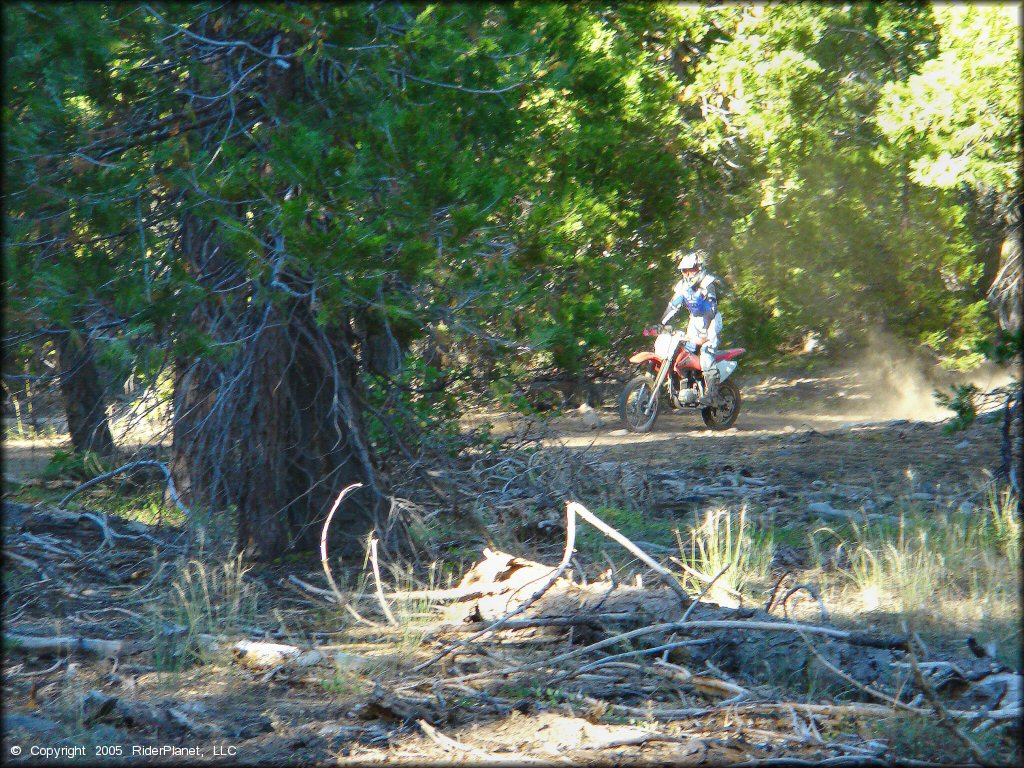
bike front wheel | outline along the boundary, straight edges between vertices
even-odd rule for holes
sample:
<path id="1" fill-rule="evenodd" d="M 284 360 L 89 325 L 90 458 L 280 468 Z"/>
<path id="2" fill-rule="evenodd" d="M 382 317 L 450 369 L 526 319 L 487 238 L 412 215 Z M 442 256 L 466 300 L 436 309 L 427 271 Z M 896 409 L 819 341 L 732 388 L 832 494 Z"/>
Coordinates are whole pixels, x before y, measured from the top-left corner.
<path id="1" fill-rule="evenodd" d="M 654 390 L 654 380 L 648 375 L 634 377 L 625 387 L 620 397 L 619 407 L 620 417 L 628 430 L 634 432 L 648 432 L 652 430 L 658 414 L 658 399 L 657 394 Z"/>

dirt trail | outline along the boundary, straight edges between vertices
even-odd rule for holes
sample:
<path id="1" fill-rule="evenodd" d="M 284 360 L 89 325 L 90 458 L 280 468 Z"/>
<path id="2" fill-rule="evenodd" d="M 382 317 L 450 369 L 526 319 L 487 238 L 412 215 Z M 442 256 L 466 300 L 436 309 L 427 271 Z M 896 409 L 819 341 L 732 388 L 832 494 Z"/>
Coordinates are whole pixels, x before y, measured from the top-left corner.
<path id="1" fill-rule="evenodd" d="M 831 372 L 813 375 L 736 378 L 744 399 L 736 426 L 720 433 L 706 429 L 698 412 L 663 410 L 650 434 L 625 432 L 612 397 L 596 412 L 601 426 L 593 427 L 579 411 L 539 420 L 508 419 L 495 423 L 496 433 L 515 432 L 536 435 L 543 447 L 561 447 L 593 453 L 596 461 L 618 461 L 655 469 L 682 468 L 697 474 L 729 469 L 769 475 L 784 485 L 804 486 L 813 481 L 869 483 L 881 490 L 930 491 L 975 485 L 984 470 L 998 467 L 1002 399 L 990 396 L 982 404 L 977 421 L 965 431 L 946 431 L 952 412 L 935 404 L 932 387 L 921 377 L 896 377 L 901 386 L 877 386 L 854 372 Z M 1009 375 L 980 382 L 989 388 L 1007 383 Z"/>

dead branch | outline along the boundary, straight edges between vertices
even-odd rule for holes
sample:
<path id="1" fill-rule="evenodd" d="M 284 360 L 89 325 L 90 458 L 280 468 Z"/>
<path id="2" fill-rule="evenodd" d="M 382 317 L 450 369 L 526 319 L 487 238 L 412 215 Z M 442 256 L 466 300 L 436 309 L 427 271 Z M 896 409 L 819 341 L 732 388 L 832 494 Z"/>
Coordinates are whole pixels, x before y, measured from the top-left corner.
<path id="1" fill-rule="evenodd" d="M 86 724 L 98 721 L 107 721 L 130 724 L 146 724 L 167 731 L 189 731 L 199 735 L 212 736 L 221 734 L 221 729 L 208 723 L 196 723 L 189 715 L 192 711 L 186 712 L 188 705 L 155 704 L 141 701 L 133 701 L 114 696 L 110 696 L 98 690 L 91 690 L 80 699 L 84 720 Z"/>
<path id="2" fill-rule="evenodd" d="M 432 741 L 446 751 L 450 751 L 454 750 L 470 754 L 476 757 L 486 759 L 493 759 L 493 756 L 486 752 L 459 742 L 441 733 L 425 720 L 419 719 L 417 722 L 424 734 Z"/>
<path id="3" fill-rule="evenodd" d="M 568 566 L 574 551 L 575 537 L 575 516 L 582 507 L 571 502 L 566 505 L 566 541 L 562 559 L 545 584 L 526 601 L 517 608 L 486 628 L 440 653 L 426 662 L 416 666 L 412 671 L 420 671 L 460 648 L 464 647 L 474 640 L 489 632 L 494 632 L 515 616 L 523 612 L 546 592 L 561 576 Z"/>
<path id="4" fill-rule="evenodd" d="M 787 591 L 787 592 L 780 602 L 783 608 L 785 618 L 789 618 L 788 613 L 787 601 L 793 594 L 802 589 L 807 592 L 818 602 L 822 615 L 822 621 L 827 623 L 829 621 L 828 617 L 828 613 L 817 589 L 813 584 L 807 583 L 802 583 L 796 585 Z"/>
<path id="5" fill-rule="evenodd" d="M 676 648 L 708 644 L 713 641 L 708 638 L 676 641 L 650 648 L 638 649 L 608 656 L 575 669 L 564 673 L 552 679 L 552 684 L 561 682 L 568 679 L 577 677 L 594 669 L 617 663 L 617 660 L 634 656 L 647 655 L 669 651 Z"/>
<path id="6" fill-rule="evenodd" d="M 597 740 L 584 745 L 586 749 L 596 750 L 616 748 L 627 746 L 641 746 L 648 743 L 656 742 L 679 743 L 688 743 L 692 741 L 692 737 L 679 737 L 647 731 L 636 731 L 631 728 L 631 732 L 620 734 L 611 734 L 603 740 Z"/>
<path id="7" fill-rule="evenodd" d="M 377 553 L 377 539 L 375 534 L 371 534 L 370 541 L 370 556 L 375 583 L 376 593 L 379 603 L 388 622 L 392 626 L 397 626 L 398 622 L 392 613 L 385 599 L 381 583 Z"/>
<path id="8" fill-rule="evenodd" d="M 312 666 L 321 662 L 325 657 L 324 653 L 316 649 L 305 651 L 293 645 L 253 641 L 238 641 L 232 648 L 235 660 L 242 665 L 252 669 L 265 670 L 269 668 L 275 671 L 287 664 L 300 668 Z"/>
<path id="9" fill-rule="evenodd" d="M 330 591 L 313 586 L 291 574 L 286 580 L 282 580 L 278 583 L 285 584 L 291 584 L 299 588 L 300 595 L 302 591 L 322 597 L 332 604 L 337 605 L 337 598 L 335 594 Z M 355 609 L 349 601 L 340 606 L 357 621 L 369 627 L 381 629 L 382 625 L 367 619 L 360 615 Z"/>
<path id="10" fill-rule="evenodd" d="M 38 572 L 45 578 L 50 578 L 48 574 L 43 567 L 33 560 L 16 552 L 5 549 L 2 554 L 5 558 L 9 557 Z"/>
<path id="11" fill-rule="evenodd" d="M 606 535 L 613 539 L 654 570 L 669 587 L 678 595 L 682 605 L 687 607 L 691 605 L 691 599 L 675 578 L 664 568 L 622 534 L 602 521 L 583 506 L 575 502 L 569 502 L 568 506 L 572 506 L 575 513 Z"/>
<path id="12" fill-rule="evenodd" d="M 307 593 L 319 596 L 325 599 L 332 604 L 338 604 L 338 598 L 333 592 L 316 587 L 300 579 L 291 573 L 282 583 L 291 583 Z"/>
<path id="13" fill-rule="evenodd" d="M 14 672 L 13 675 L 20 677 L 30 677 L 47 675 L 57 670 L 67 662 L 67 657 L 60 657 L 54 665 L 44 670 L 25 672 Z"/>
<path id="14" fill-rule="evenodd" d="M 779 578 L 776 582 L 772 590 L 764 609 L 765 613 L 770 614 L 772 608 L 775 602 L 775 599 L 782 582 L 793 572 L 786 570 Z"/>
<path id="15" fill-rule="evenodd" d="M 588 646 L 565 653 L 550 659 L 497 671 L 476 673 L 455 678 L 451 682 L 461 682 L 499 675 L 509 675 L 537 669 L 574 658 L 604 647 L 647 635 L 684 630 L 719 629 L 730 629 L 777 632 L 794 632 L 799 631 L 823 635 L 855 645 L 887 649 L 906 649 L 907 641 L 903 638 L 880 638 L 862 633 L 819 626 L 765 621 L 725 620 L 698 620 L 696 621 L 663 623 L 640 628 L 610 637 Z"/>
<path id="16" fill-rule="evenodd" d="M 105 547 L 112 547 L 114 538 L 106 520 L 106 516 L 101 517 L 83 511 L 79 516 L 93 522 L 99 526 L 102 532 L 103 540 L 99 549 Z"/>
<path id="17" fill-rule="evenodd" d="M 726 681 L 704 675 L 696 675 L 681 666 L 657 660 L 651 669 L 656 673 L 683 685 L 691 686 L 702 692 L 730 696 L 734 699 L 738 697 L 747 698 L 751 697 L 751 692 L 745 688 Z"/>
<path id="18" fill-rule="evenodd" d="M 898 709 L 916 714 L 926 714 L 926 711 L 906 704 L 897 699 L 860 682 L 840 669 L 824 658 L 807 636 L 802 633 L 798 632 L 811 652 L 822 665 L 839 677 L 859 690 L 871 696 L 887 703 Z"/>
<path id="19" fill-rule="evenodd" d="M 603 622 L 620 622 L 632 618 L 632 614 L 622 613 L 605 613 L 601 614 L 590 614 L 583 616 L 561 616 L 526 619 L 508 620 L 501 626 L 500 630 L 514 630 L 530 628 L 553 627 L 591 626 L 598 627 Z M 490 631 L 491 624 L 483 622 L 463 623 L 455 623 L 445 622 L 435 625 L 429 625 L 423 628 L 426 632 L 423 640 L 428 640 L 439 634 L 450 632 L 454 633 L 465 632 L 480 632 L 484 634 Z M 691 644 L 705 641 L 687 641 L 680 645 Z"/>
<path id="20" fill-rule="evenodd" d="M 696 718 L 727 713 L 738 715 L 767 715 L 790 716 L 793 710 L 806 715 L 888 717 L 894 715 L 894 709 L 888 706 L 867 703 L 845 704 L 809 704 L 798 702 L 774 702 L 730 704 L 699 708 L 653 709 L 604 702 L 608 707 L 629 715 L 668 720 L 683 718 Z M 1018 709 L 982 712 L 947 710 L 949 716 L 969 721 L 982 719 L 1011 720 L 1021 717 L 1022 711 Z M 602 704 L 597 700 L 581 694 L 577 697 L 591 704 Z"/>
<path id="21" fill-rule="evenodd" d="M 478 587 L 471 588 L 463 587 L 454 587 L 446 589 L 419 590 L 386 592 L 385 596 L 392 600 L 428 600 L 440 602 L 455 600 L 473 599 L 486 594 Z"/>
<path id="22" fill-rule="evenodd" d="M 977 764 L 989 768 L 995 764 L 987 758 L 978 745 L 966 734 L 959 727 L 953 720 L 949 712 L 943 704 L 934 689 L 926 679 L 917 663 L 916 655 L 912 648 L 908 648 L 907 655 L 911 665 L 915 681 L 920 688 L 938 716 L 939 724 L 960 742 L 968 751 Z"/>
<path id="23" fill-rule="evenodd" d="M 71 498 L 92 486 L 102 481 L 128 470 L 143 466 L 153 466 L 160 469 L 165 478 L 170 496 L 173 502 L 184 515 L 187 520 L 192 520 L 192 512 L 180 501 L 170 470 L 164 462 L 153 460 L 140 460 L 127 464 L 95 477 L 73 489 L 58 502 L 58 508 L 63 509 Z"/>

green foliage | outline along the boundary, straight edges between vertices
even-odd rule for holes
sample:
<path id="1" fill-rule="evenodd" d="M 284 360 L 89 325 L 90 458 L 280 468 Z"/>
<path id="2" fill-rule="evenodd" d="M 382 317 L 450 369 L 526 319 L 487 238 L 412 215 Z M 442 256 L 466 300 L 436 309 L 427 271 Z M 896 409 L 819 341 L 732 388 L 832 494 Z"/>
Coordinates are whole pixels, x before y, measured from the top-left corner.
<path id="1" fill-rule="evenodd" d="M 3 6 L 7 73 L 4 83 L 6 346 L 16 348 L 37 333 L 74 328 L 89 333 L 108 372 L 152 376 L 167 359 L 225 361 L 245 352 L 245 335 L 212 338 L 194 320 L 197 306 L 225 302 L 289 313 L 304 302 L 318 323 L 361 351 L 346 329 L 389 326 L 410 359 L 394 384 L 359 371 L 371 409 L 371 441 L 379 451 L 395 447 L 384 422 L 451 434 L 460 391 L 425 396 L 440 372 L 409 355 L 433 324 L 444 323 L 453 353 L 446 367 L 475 366 L 481 376 L 522 378 L 545 368 L 576 376 L 620 367 L 640 328 L 657 316 L 674 283 L 670 254 L 698 244 L 713 253 L 710 266 L 732 289 L 722 300 L 726 339 L 767 362 L 812 331 L 834 346 L 882 329 L 967 367 L 981 361 L 976 347 L 996 330 L 985 296 L 996 263 L 1007 190 L 1017 188 L 1021 81 L 1015 16 L 1003 6 L 892 4 L 613 5 L 495 4 L 162 7 L 125 13 L 114 6 L 25 3 Z M 238 285 L 229 288 L 193 274 L 180 240 L 184 224 L 202 233 L 225 271 L 238 270 Z M 182 28 L 257 47 L 274 38 L 288 59 L 256 60 L 244 44 L 200 60 Z M 513 385 L 496 395 L 515 399 Z"/>
<path id="2" fill-rule="evenodd" d="M 944 430 L 947 434 L 966 429 L 972 425 L 977 416 L 977 405 L 975 399 L 979 392 L 978 388 L 972 383 L 954 385 L 948 393 L 935 389 L 933 396 L 938 404 L 953 411 L 956 416 L 945 426 Z"/>
<path id="3" fill-rule="evenodd" d="M 426 440 L 435 445 L 454 444 L 459 433 L 458 422 L 458 399 L 446 386 L 440 370 L 424 365 L 411 355 L 408 364 L 390 386 L 380 386 L 371 376 L 367 376 L 368 405 L 367 431 L 374 448 L 383 455 L 400 449 L 399 443 L 407 449 L 418 449 Z"/>
<path id="4" fill-rule="evenodd" d="M 1021 359 L 1024 355 L 1024 328 L 1015 332 L 1005 333 L 997 337 L 993 336 L 978 343 L 975 349 L 987 358 L 1001 364 Z"/>
<path id="5" fill-rule="evenodd" d="M 982 203 L 976 195 L 937 195 L 914 170 L 926 148 L 895 129 L 889 116 L 905 116 L 905 101 L 896 106 L 893 94 L 914 91 L 923 110 L 931 103 L 917 84 L 929 83 L 936 55 L 952 61 L 964 77 L 937 87 L 955 90 L 958 98 L 982 100 L 956 120 L 970 126 L 981 112 L 996 135 L 1012 135 L 1018 124 L 1015 99 L 986 101 L 978 94 L 1019 90 L 1019 67 L 1011 63 L 1013 47 L 1003 9 L 993 6 L 977 14 L 912 6 L 778 4 L 737 9 L 724 27 L 730 35 L 694 69 L 688 103 L 702 106 L 704 142 L 729 159 L 727 194 L 709 205 L 733 227 L 715 236 L 724 270 L 745 290 L 740 319 L 743 334 L 754 332 L 753 348 L 784 340 L 757 338 L 761 328 L 746 307 L 759 302 L 785 337 L 796 338 L 813 329 L 827 341 L 842 343 L 884 327 L 908 341 L 925 342 L 941 353 L 975 365 L 979 360 L 962 357 L 994 327 L 984 299 L 985 260 L 991 260 L 967 222 Z M 976 55 L 957 43 L 970 29 L 986 66 L 973 68 Z M 921 130 L 941 132 L 948 123 L 924 121 Z M 990 150 L 986 138 L 977 144 L 979 155 Z"/>
<path id="6" fill-rule="evenodd" d="M 61 478 L 77 480 L 86 480 L 108 471 L 112 468 L 100 455 L 89 451 L 77 453 L 60 450 L 55 450 L 43 471 L 43 477 L 50 480 Z"/>
<path id="7" fill-rule="evenodd" d="M 728 316 L 729 324 L 727 331 L 729 339 L 739 339 L 748 351 L 752 360 L 765 360 L 777 355 L 788 341 L 785 326 L 781 318 L 781 313 L 776 313 L 770 304 L 764 303 L 754 290 L 747 290 L 720 303 L 724 318 Z"/>
<path id="8" fill-rule="evenodd" d="M 915 180 L 925 186 L 947 188 L 962 184 L 1012 191 L 1017 182 L 1020 159 L 1019 133 L 1021 76 L 1019 44 L 1019 9 L 1006 5 L 950 5 L 935 10 L 942 29 L 937 56 L 928 60 L 916 74 L 904 81 L 887 83 L 877 115 L 878 124 L 892 143 L 913 147 L 917 154 L 911 163 Z"/>

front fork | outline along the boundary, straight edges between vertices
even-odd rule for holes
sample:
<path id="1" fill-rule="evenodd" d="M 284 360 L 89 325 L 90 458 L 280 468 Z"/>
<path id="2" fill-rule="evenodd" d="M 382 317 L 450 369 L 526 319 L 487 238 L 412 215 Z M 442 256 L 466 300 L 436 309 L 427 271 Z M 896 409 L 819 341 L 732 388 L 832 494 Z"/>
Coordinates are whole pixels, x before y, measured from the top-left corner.
<path id="1" fill-rule="evenodd" d="M 643 408 L 643 414 L 648 416 L 656 401 L 660 388 L 663 384 L 670 370 L 675 359 L 675 354 L 678 344 L 662 363 L 653 387 L 650 399 Z"/>

